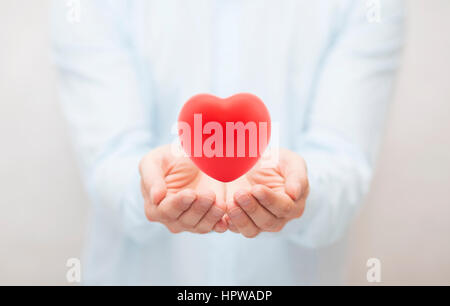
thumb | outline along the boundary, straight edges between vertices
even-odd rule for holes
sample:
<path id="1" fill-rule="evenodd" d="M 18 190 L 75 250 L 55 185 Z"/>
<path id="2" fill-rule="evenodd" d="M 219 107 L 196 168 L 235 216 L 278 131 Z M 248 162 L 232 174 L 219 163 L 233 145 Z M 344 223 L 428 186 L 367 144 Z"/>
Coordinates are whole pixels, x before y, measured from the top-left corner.
<path id="1" fill-rule="evenodd" d="M 144 186 L 150 197 L 150 201 L 155 205 L 158 205 L 163 200 L 167 193 L 167 188 L 165 180 L 165 175 L 163 171 L 162 167 L 163 166 L 152 160 L 150 161 L 145 161 L 141 164 L 140 168 L 140 172 L 143 182 Z"/>
<path id="2" fill-rule="evenodd" d="M 295 202 L 301 198 L 302 194 L 308 187 L 308 181 L 307 177 L 306 166 L 303 160 L 300 156 L 293 156 L 290 154 L 284 159 L 282 160 L 280 169 L 285 179 L 285 191 Z"/>

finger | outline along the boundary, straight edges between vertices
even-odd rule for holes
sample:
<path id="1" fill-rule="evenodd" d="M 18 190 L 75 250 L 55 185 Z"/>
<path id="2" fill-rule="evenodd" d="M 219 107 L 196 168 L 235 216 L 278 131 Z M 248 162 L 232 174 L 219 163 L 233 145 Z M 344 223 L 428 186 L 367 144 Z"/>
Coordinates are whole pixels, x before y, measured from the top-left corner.
<path id="1" fill-rule="evenodd" d="M 221 221 L 223 216 L 224 216 L 226 209 L 226 205 L 224 204 L 213 204 L 209 210 L 195 227 L 195 231 L 199 233 L 207 233 L 211 232 L 219 221 Z M 225 229 L 226 231 L 226 226 Z"/>
<path id="2" fill-rule="evenodd" d="M 237 228 L 241 234 L 248 238 L 253 238 L 257 236 L 260 232 L 258 228 L 244 211 L 238 206 L 233 202 L 228 203 L 228 214 L 232 222 Z"/>
<path id="3" fill-rule="evenodd" d="M 309 188 L 309 184 L 307 178 L 303 177 L 303 174 L 292 174 L 287 177 L 286 176 L 285 188 L 285 192 L 295 201 L 297 201 L 308 194 Z"/>
<path id="4" fill-rule="evenodd" d="M 150 201 L 150 196 L 148 191 L 145 187 L 145 185 L 143 179 L 141 179 L 141 192 L 145 202 L 150 202 L 151 200 Z"/>
<path id="5" fill-rule="evenodd" d="M 178 234 L 184 232 L 184 230 L 180 224 L 176 222 L 172 222 L 170 223 L 165 225 L 169 231 L 173 234 Z"/>
<path id="6" fill-rule="evenodd" d="M 191 228 L 195 227 L 206 214 L 208 212 L 215 201 L 215 193 L 211 192 L 204 192 L 197 195 L 197 198 L 189 209 L 184 212 L 181 216 L 179 216 L 178 220 L 182 225 L 186 227 Z"/>
<path id="7" fill-rule="evenodd" d="M 274 215 L 279 218 L 283 218 L 288 217 L 294 212 L 295 206 L 293 201 L 287 194 L 283 193 L 276 192 L 263 185 L 255 185 L 252 189 L 252 194 L 262 206 L 266 208 L 270 212 Z"/>
<path id="8" fill-rule="evenodd" d="M 308 183 L 307 175 L 306 166 L 304 162 L 297 162 L 293 163 L 281 162 L 280 165 L 280 169 L 285 179 L 285 192 L 295 201 L 299 200 L 308 188 L 309 188 Z"/>
<path id="9" fill-rule="evenodd" d="M 145 201 L 144 207 L 145 213 L 146 218 L 151 222 L 156 222 L 160 220 L 160 215 L 157 209 L 157 207 L 158 206 L 154 205 L 148 201 Z"/>
<path id="10" fill-rule="evenodd" d="M 196 194 L 193 190 L 187 189 L 174 195 L 164 199 L 158 207 L 157 205 L 157 210 L 162 221 L 170 221 L 178 219 L 186 210 L 188 210 L 196 199 Z"/>
<path id="11" fill-rule="evenodd" d="M 161 165 L 158 165 L 158 163 L 152 160 L 146 160 L 144 159 L 141 163 L 139 167 L 140 172 L 142 180 L 143 180 L 144 188 L 148 193 L 150 197 L 150 201 L 157 206 L 163 199 L 166 195 L 167 191 L 167 187 L 164 179 L 165 175 Z"/>
<path id="12" fill-rule="evenodd" d="M 223 219 L 223 221 L 227 226 L 227 228 L 231 231 L 235 233 L 240 233 L 238 229 L 232 222 L 230 217 L 228 216 L 230 215 L 225 215 Z"/>
<path id="13" fill-rule="evenodd" d="M 150 191 L 150 199 L 152 204 L 155 205 L 159 205 L 166 195 L 167 193 L 167 188 L 165 184 L 166 183 L 160 182 L 159 181 L 154 184 Z"/>
<path id="14" fill-rule="evenodd" d="M 218 222 L 217 222 L 215 226 L 214 227 L 214 231 L 218 233 L 225 233 L 227 231 L 228 227 L 226 222 L 225 222 L 223 218 Z"/>
<path id="15" fill-rule="evenodd" d="M 256 226 L 265 231 L 269 231 L 275 228 L 279 224 L 280 220 L 266 209 L 262 206 L 258 202 L 249 192 L 243 190 L 236 193 L 235 194 L 234 198 L 236 202 L 245 212 L 252 220 Z"/>

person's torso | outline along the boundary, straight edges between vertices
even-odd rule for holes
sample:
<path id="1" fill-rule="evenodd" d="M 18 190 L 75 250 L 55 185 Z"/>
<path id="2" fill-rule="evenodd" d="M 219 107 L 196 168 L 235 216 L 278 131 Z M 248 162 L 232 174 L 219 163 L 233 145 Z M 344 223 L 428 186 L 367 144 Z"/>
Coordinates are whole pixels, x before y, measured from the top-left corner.
<path id="1" fill-rule="evenodd" d="M 163 0 L 137 0 L 138 13 L 135 17 L 134 32 L 143 92 L 153 119 L 151 127 L 158 144 L 164 144 L 176 138 L 173 128 L 182 105 L 192 96 L 201 93 L 209 93 L 225 97 L 241 92 L 248 92 L 259 96 L 267 105 L 274 123 L 279 124 L 281 145 L 288 147 L 295 141 L 307 118 L 308 107 L 314 94 L 315 84 L 320 75 L 321 64 L 334 35 L 333 31 L 340 22 L 340 13 L 343 1 L 323 0 Z M 271 235 L 262 235 L 251 241 L 229 232 L 223 235 L 213 234 L 200 236 L 188 234 L 174 235 L 165 230 L 146 245 L 138 245 L 110 229 L 115 225 L 106 222 L 94 225 L 94 236 L 88 251 L 92 267 L 98 274 L 90 274 L 87 283 L 96 283 L 107 278 L 111 283 L 120 284 L 247 285 L 264 285 L 277 284 L 292 285 L 318 283 L 325 279 L 319 275 L 321 267 L 327 271 L 326 282 L 336 282 L 339 253 L 333 252 L 336 263 L 330 261 L 328 269 L 324 265 L 323 252 L 305 249 L 286 239 Z M 102 251 L 95 252 L 95 238 L 111 241 L 107 261 Z"/>

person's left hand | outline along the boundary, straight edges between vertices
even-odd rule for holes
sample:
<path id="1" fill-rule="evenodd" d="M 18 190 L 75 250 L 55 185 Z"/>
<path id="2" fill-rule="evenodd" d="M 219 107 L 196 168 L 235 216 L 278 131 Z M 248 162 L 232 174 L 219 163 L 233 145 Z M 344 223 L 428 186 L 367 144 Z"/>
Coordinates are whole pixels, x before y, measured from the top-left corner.
<path id="1" fill-rule="evenodd" d="M 280 232 L 288 222 L 294 219 L 301 217 L 304 211 L 305 203 L 309 193 L 309 185 L 305 163 L 302 157 L 295 153 L 287 150 L 281 150 L 280 152 L 278 165 L 270 168 L 264 167 L 259 163 L 247 174 L 234 182 L 227 184 L 227 215 L 223 218 L 228 224 L 228 228 L 235 233 L 240 233 L 248 238 L 253 238 L 262 232 Z"/>

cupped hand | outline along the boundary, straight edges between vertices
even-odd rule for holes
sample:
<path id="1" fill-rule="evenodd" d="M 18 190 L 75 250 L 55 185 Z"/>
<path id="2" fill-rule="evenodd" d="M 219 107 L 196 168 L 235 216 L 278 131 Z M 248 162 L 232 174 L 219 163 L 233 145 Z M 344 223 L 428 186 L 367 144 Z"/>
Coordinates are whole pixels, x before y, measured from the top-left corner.
<path id="1" fill-rule="evenodd" d="M 189 158 L 183 156 L 179 157 L 173 154 L 169 145 L 155 149 L 147 154 L 142 160 L 139 167 L 141 178 L 141 189 L 145 202 L 145 211 L 147 219 L 152 222 L 159 222 L 165 225 L 172 233 L 189 232 L 204 234 L 212 231 L 223 232 L 227 231 L 227 226 L 223 219 L 226 209 L 224 198 L 224 185 L 210 178 L 197 169 Z"/>
<path id="2" fill-rule="evenodd" d="M 241 234 L 248 238 L 252 238 L 263 232 L 278 232 L 282 230 L 289 221 L 301 217 L 304 211 L 305 203 L 309 193 L 309 185 L 306 167 L 305 163 L 302 157 L 295 153 L 287 150 L 281 150 L 279 156 L 279 160 L 278 164 L 271 167 L 264 166 L 262 163 L 257 164 L 249 173 L 237 180 L 227 185 L 227 213 L 223 218 L 231 231 Z"/>

